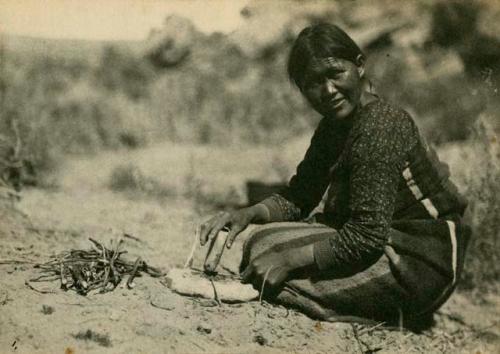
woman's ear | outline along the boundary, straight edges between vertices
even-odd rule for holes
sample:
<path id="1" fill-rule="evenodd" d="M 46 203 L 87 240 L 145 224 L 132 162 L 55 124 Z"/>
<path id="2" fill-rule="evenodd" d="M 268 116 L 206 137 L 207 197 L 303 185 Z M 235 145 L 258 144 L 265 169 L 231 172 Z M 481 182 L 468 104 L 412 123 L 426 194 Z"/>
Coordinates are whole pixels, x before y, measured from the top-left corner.
<path id="1" fill-rule="evenodd" d="M 358 67 L 358 71 L 359 75 L 361 78 L 364 77 L 365 67 L 365 59 L 363 55 L 361 54 L 359 54 L 356 58 L 356 66 Z"/>

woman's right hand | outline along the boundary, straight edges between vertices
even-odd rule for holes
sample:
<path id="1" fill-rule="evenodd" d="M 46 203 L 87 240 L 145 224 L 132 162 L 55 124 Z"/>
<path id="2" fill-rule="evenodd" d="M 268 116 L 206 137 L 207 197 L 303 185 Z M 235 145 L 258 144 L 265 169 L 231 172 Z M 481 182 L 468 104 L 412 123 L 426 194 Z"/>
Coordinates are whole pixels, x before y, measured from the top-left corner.
<path id="1" fill-rule="evenodd" d="M 229 230 L 226 244 L 227 248 L 230 248 L 236 236 L 248 226 L 252 222 L 255 217 L 255 209 L 251 207 L 249 208 L 245 208 L 233 211 L 221 212 L 202 224 L 201 224 L 199 228 L 200 242 L 202 246 L 206 244 L 208 240 L 216 238 L 221 230 L 228 228 Z"/>

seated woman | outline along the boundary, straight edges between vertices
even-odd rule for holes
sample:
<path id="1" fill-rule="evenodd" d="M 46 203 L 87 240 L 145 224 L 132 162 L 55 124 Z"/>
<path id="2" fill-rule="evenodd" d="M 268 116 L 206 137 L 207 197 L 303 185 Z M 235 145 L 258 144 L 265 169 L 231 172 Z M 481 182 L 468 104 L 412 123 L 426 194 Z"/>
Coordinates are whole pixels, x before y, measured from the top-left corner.
<path id="1" fill-rule="evenodd" d="M 323 116 L 312 138 L 309 148 L 286 189 L 251 207 L 219 214 L 200 226 L 201 244 L 216 237 L 223 228 L 229 228 L 226 246 L 230 248 L 235 238 L 251 223 L 266 224 L 253 229 L 245 243 L 241 265 L 242 277 L 275 301 L 298 308 L 313 317 L 325 320 L 338 320 L 362 317 L 381 321 L 427 319 L 448 298 L 455 287 L 462 268 L 470 229 L 461 222 L 466 204 L 450 181 L 446 166 L 439 162 L 434 152 L 426 146 L 413 120 L 407 112 L 379 98 L 370 92 L 364 69 L 365 55 L 347 34 L 335 25 L 320 24 L 306 28 L 300 33 L 291 50 L 288 63 L 289 76 L 313 108 Z"/>

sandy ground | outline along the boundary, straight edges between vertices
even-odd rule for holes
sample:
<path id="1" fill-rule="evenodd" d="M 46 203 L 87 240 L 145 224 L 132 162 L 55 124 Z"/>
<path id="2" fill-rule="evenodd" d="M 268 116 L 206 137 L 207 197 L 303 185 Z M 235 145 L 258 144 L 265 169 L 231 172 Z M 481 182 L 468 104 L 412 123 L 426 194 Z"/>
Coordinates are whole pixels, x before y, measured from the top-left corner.
<path id="1" fill-rule="evenodd" d="M 480 301 L 471 293 L 456 293 L 435 316 L 435 326 L 421 334 L 379 327 L 373 328 L 350 324 L 317 322 L 299 313 L 264 303 L 226 304 L 219 306 L 211 301 L 183 297 L 171 292 L 160 278 L 140 277 L 134 290 L 119 287 L 111 293 L 82 296 L 58 289 L 56 283 L 37 283 L 40 289 L 50 291 L 44 294 L 29 289 L 24 282 L 37 274 L 30 264 L 0 264 L 0 353 L 62 353 L 267 352 L 271 353 L 294 352 L 372 353 L 376 352 L 465 353 L 493 353 L 500 352 L 499 295 L 487 295 Z M 73 248 L 89 248 L 88 236 L 107 243 L 125 231 L 141 240 L 125 239 L 125 247 L 131 255 L 141 256 L 151 264 L 166 270 L 183 264 L 191 246 L 195 225 L 206 216 L 206 211 L 191 198 L 186 197 L 186 180 L 196 178 L 201 189 L 217 194 L 231 187 L 242 197 L 245 178 L 256 178 L 272 181 L 278 178 L 272 166 L 277 162 L 273 150 L 260 148 L 234 150 L 176 146 L 168 144 L 131 152 L 109 152 L 90 158 L 82 158 L 68 161 L 57 176 L 55 188 L 25 190 L 15 212 L 7 208 L 0 208 L 0 260 L 27 260 L 44 263 L 50 255 Z M 132 163 L 170 189 L 173 194 L 160 198 L 111 191 L 108 186 L 111 174 L 116 165 Z M 286 163 L 295 162 L 307 141 L 300 141 L 284 159 Z"/>

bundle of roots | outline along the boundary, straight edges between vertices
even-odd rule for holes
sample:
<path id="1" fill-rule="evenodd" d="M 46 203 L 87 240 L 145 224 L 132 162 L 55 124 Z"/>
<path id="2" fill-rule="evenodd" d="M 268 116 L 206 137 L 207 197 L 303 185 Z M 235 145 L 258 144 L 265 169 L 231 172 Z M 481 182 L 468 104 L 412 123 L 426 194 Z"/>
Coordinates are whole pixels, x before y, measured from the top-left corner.
<path id="1" fill-rule="evenodd" d="M 134 278 L 141 275 L 141 272 L 146 273 L 154 277 L 159 277 L 164 274 L 156 268 L 150 266 L 139 257 L 134 262 L 125 260 L 120 256 L 128 251 L 120 250 L 122 240 L 118 241 L 112 249 L 107 248 L 97 241 L 91 238 L 88 239 L 92 242 L 92 248 L 88 250 L 72 250 L 63 252 L 59 255 L 53 256 L 51 260 L 45 263 L 35 265 L 42 274 L 38 277 L 29 281 L 34 282 L 60 281 L 61 288 L 65 290 L 73 290 L 80 294 L 85 295 L 94 290 L 103 293 L 114 290 L 127 276 L 126 284 L 129 289 L 135 287 Z"/>

